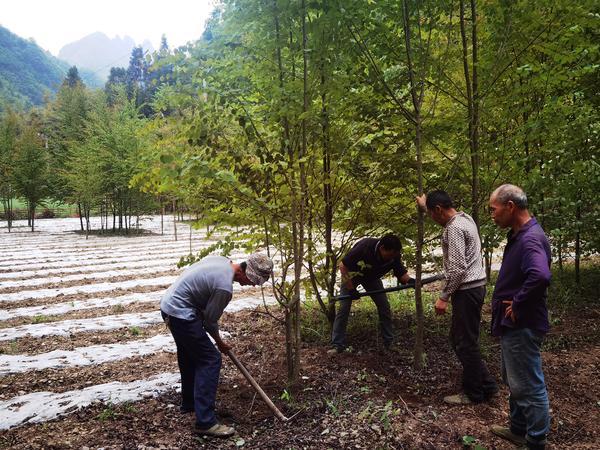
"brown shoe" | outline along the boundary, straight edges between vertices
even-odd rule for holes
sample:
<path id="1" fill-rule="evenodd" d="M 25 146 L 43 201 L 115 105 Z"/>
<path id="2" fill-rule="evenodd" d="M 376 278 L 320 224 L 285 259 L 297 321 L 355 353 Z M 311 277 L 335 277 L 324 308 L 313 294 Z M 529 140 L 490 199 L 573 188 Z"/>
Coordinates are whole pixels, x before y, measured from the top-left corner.
<path id="1" fill-rule="evenodd" d="M 511 432 L 510 428 L 497 425 L 492 425 L 489 430 L 494 434 L 513 443 L 513 444 L 521 446 L 526 445 L 527 442 L 524 436 L 520 436 Z"/>
<path id="2" fill-rule="evenodd" d="M 458 393 L 458 394 L 447 396 L 443 399 L 445 403 L 452 405 L 466 405 L 474 403 L 468 398 L 468 396 L 463 393 Z"/>
<path id="3" fill-rule="evenodd" d="M 200 434 L 208 436 L 215 437 L 224 438 L 232 436 L 235 434 L 235 428 L 231 427 L 218 423 L 207 429 L 202 429 L 195 425 L 195 431 Z"/>

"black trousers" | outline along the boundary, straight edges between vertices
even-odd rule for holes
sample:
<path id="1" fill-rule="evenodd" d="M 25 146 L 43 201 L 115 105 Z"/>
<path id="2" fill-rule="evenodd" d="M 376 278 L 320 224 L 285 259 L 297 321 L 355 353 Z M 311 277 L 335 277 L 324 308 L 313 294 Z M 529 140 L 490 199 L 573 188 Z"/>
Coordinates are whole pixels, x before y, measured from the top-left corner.
<path id="1" fill-rule="evenodd" d="M 481 312 L 486 290 L 485 286 L 457 291 L 452 295 L 452 320 L 450 332 L 450 342 L 463 368 L 463 378 L 462 383 L 464 392 L 472 402 L 481 402 L 496 393 L 498 389 L 496 382 L 490 374 L 480 354 L 479 343 Z"/>

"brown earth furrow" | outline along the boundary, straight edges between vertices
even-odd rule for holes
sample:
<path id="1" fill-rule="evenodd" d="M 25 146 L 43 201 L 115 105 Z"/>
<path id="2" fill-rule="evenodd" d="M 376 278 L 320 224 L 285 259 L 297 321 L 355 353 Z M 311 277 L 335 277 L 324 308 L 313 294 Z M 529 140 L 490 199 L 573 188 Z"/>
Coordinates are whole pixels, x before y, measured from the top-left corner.
<path id="1" fill-rule="evenodd" d="M 113 289 L 109 291 L 101 291 L 90 293 L 80 293 L 65 295 L 59 295 L 52 297 L 29 299 L 2 304 L 3 309 L 12 309 L 35 306 L 46 305 L 50 305 L 59 303 L 89 299 L 93 298 L 116 297 L 128 294 L 152 292 L 162 289 L 166 289 L 170 286 L 167 284 L 164 285 L 146 286 L 140 286 L 124 289 Z"/>
<path id="2" fill-rule="evenodd" d="M 75 310 L 69 312 L 65 314 L 47 316 L 43 315 L 24 317 L 20 317 L 0 322 L 0 329 L 13 327 L 30 324 L 59 322 L 63 320 L 81 319 L 113 315 L 134 313 L 139 312 L 147 312 L 159 309 L 160 298 L 156 298 L 154 302 L 140 302 L 123 305 L 116 305 L 108 307 L 87 309 Z"/>
<path id="3" fill-rule="evenodd" d="M 58 289 L 76 286 L 84 286 L 99 283 L 115 283 L 132 280 L 158 278 L 158 277 L 176 275 L 181 272 L 175 269 L 170 269 L 144 274 L 125 275 L 113 277 L 99 278 L 92 278 L 92 277 L 80 280 L 76 280 L 38 285 L 34 287 L 27 287 L 24 289 L 32 291 L 46 289 Z M 22 291 L 23 287 L 16 286 L 10 288 L 0 289 L 0 295 L 5 294 L 9 294 Z M 15 302 L 10 302 L 12 306 Z"/>
<path id="4" fill-rule="evenodd" d="M 107 344 L 122 342 L 126 342 L 135 339 L 145 339 L 165 332 L 165 328 L 164 324 L 158 324 L 147 327 L 135 327 L 125 328 L 109 331 L 76 333 L 69 336 L 48 336 L 40 338 L 24 338 L 11 341 L 6 341 L 0 342 L 0 354 L 25 354 L 32 355 L 44 353 L 56 350 L 72 350 L 79 347 L 84 347 L 92 345 Z"/>

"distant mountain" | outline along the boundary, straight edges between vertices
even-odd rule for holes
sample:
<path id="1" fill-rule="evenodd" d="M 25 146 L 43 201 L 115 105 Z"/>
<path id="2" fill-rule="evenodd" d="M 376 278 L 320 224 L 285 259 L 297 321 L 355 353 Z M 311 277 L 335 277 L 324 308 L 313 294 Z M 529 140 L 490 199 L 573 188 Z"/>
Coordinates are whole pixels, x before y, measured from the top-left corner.
<path id="1" fill-rule="evenodd" d="M 62 82 L 69 66 L 66 62 L 61 61 L 39 47 L 34 41 L 21 38 L 0 25 L 0 110 L 2 102 L 19 105 L 26 107 L 42 104 L 45 96 L 56 91 Z M 80 75 L 85 83 L 91 87 L 97 87 L 102 84 L 93 73 L 80 70 Z"/>
<path id="2" fill-rule="evenodd" d="M 130 36 L 118 37 L 111 39 L 102 32 L 95 32 L 75 42 L 68 44 L 61 48 L 58 57 L 81 69 L 86 69 L 95 73 L 105 81 L 108 77 L 111 67 L 128 67 L 131 53 L 136 44 Z M 153 53 L 154 50 L 150 42 L 146 40 L 142 44 L 143 49 Z"/>

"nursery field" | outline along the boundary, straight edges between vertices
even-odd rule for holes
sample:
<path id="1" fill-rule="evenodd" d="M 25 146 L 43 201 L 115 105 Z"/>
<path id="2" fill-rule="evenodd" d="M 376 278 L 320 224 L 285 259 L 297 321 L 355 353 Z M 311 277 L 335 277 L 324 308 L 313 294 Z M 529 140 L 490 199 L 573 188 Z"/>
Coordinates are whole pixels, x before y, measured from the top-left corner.
<path id="1" fill-rule="evenodd" d="M 40 220 L 34 234 L 17 221 L 15 231 L 0 230 L 0 448 L 30 449 L 97 448 L 133 449 L 144 448 L 458 448 L 479 446 L 490 449 L 513 448 L 487 432 L 490 424 L 507 422 L 507 389 L 488 404 L 459 407 L 445 406 L 441 400 L 460 386 L 458 364 L 447 343 L 447 318 L 434 319 L 428 310 L 427 365 L 422 371 L 414 371 L 411 363 L 414 325 L 409 294 L 391 297 L 399 343 L 392 352 L 383 352 L 376 333 L 377 317 L 369 300 L 360 303 L 354 311 L 349 332 L 353 351 L 336 357 L 327 356 L 327 330 L 321 315 L 309 301 L 304 307 L 301 384 L 293 389 L 286 389 L 285 339 L 280 310 L 271 306 L 267 315 L 264 304 L 274 303 L 269 284 L 263 289 L 234 286 L 234 297 L 221 321 L 222 329 L 236 353 L 275 402 L 293 421 L 278 423 L 231 363 L 224 358 L 217 404 L 220 419 L 237 427 L 237 436 L 227 440 L 211 440 L 192 433 L 193 415 L 179 413 L 179 377 L 173 340 L 162 323 L 158 306 L 161 295 L 181 271 L 175 265 L 181 256 L 212 244 L 204 232 L 179 225 L 179 240 L 175 242 L 170 221 L 160 235 L 160 218 L 145 218 L 141 225 L 149 232 L 133 237 L 83 237 L 73 232 L 78 226 L 78 219 Z M 559 313 L 544 358 L 553 417 L 550 448 L 599 448 L 600 436 L 598 431 L 600 359 L 598 322 L 600 315 L 597 303 Z M 498 345 L 486 336 L 482 346 L 492 372 L 499 378 Z M 487 306 L 483 327 L 490 325 Z M 231 258 L 240 261 L 245 255 L 237 254 Z"/>

